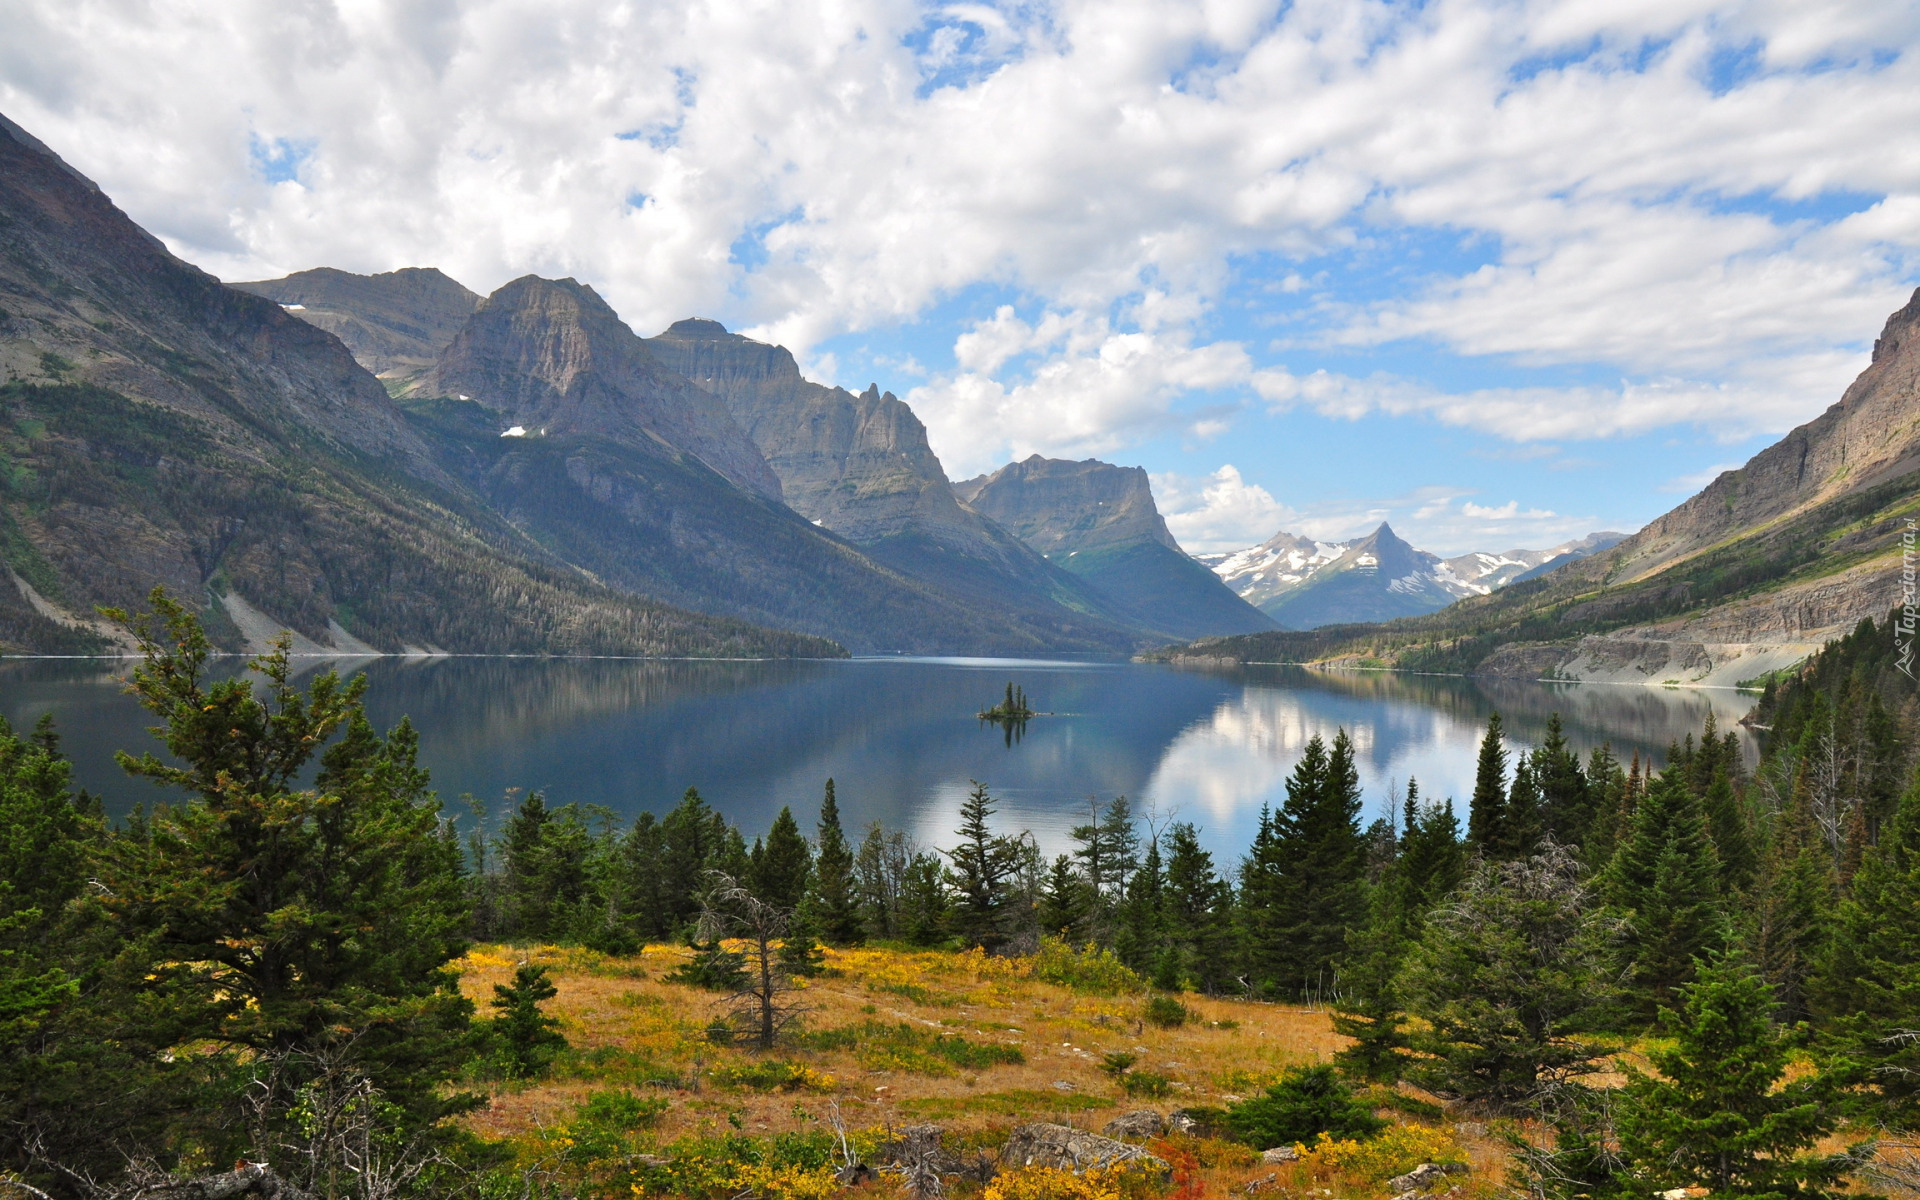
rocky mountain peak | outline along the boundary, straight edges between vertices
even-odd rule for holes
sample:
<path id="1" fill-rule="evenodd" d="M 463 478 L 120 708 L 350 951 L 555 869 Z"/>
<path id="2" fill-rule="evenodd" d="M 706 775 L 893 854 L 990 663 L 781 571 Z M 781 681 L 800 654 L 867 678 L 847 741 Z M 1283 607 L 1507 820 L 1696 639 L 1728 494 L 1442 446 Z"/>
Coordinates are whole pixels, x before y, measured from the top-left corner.
<path id="1" fill-rule="evenodd" d="M 1140 467 L 1122 467 L 1092 459 L 1077 462 L 1049 459 L 1035 454 L 995 472 L 954 485 L 963 501 L 995 520 L 1049 557 L 1145 540 L 1176 550 L 1180 549 L 1155 506 L 1147 473 Z"/>
<path id="2" fill-rule="evenodd" d="M 660 443 L 692 455 L 741 486 L 776 500 L 781 498 L 780 482 L 722 402 L 665 365 L 592 288 L 572 279 L 551 280 L 531 275 L 509 282 L 486 299 L 452 340 L 418 390 L 431 395 L 457 396 L 496 411 L 503 430 L 515 427 L 548 435 L 587 434 L 638 446 Z"/>
<path id="3" fill-rule="evenodd" d="M 786 348 L 762 343 L 728 331 L 720 322 L 701 318 L 689 318 L 674 323 L 663 333 L 647 342 L 667 366 L 734 405 L 735 396 L 764 382 L 773 380 L 786 387 L 803 381 L 797 363 Z"/>

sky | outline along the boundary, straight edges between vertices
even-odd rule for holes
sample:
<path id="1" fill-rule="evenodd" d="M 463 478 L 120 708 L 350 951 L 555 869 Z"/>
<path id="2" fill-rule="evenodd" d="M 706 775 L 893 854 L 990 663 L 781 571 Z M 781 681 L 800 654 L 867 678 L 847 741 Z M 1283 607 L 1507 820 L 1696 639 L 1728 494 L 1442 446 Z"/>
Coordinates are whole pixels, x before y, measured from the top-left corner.
<path id="1" fill-rule="evenodd" d="M 0 0 L 0 110 L 48 143 L 181 256 L 230 281 L 326 265 L 363 273 L 435 265 L 482 294 L 528 272 L 589 282 L 643 335 L 694 314 L 793 349 L 810 376 L 858 390 L 875 381 L 911 404 L 955 480 L 1034 453 L 1145 466 L 1173 532 L 1193 552 L 1239 548 L 1283 530 L 1328 539 L 1359 536 L 1384 519 L 1416 545 L 1442 553 L 1546 546 L 1599 529 L 1631 531 L 1837 400 L 1920 277 L 1920 0 L 1297 0 L 1111 0 L 1053 3 L 520 0 Z"/>

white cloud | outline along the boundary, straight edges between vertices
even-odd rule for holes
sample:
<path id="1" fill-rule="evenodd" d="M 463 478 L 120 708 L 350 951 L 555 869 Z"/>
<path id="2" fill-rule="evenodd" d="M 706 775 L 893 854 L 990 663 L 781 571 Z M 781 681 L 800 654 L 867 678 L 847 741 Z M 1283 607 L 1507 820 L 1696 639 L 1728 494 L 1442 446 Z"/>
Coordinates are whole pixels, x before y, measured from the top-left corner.
<path id="1" fill-rule="evenodd" d="M 1151 481 L 1157 504 L 1173 535 L 1189 553 L 1203 553 L 1238 549 L 1262 542 L 1302 515 L 1278 502 L 1264 486 L 1246 483 L 1237 467 L 1226 463 L 1199 482 L 1173 473 L 1153 475 Z"/>
<path id="2" fill-rule="evenodd" d="M 185 255 L 232 279 L 324 264 L 365 271 L 434 263 L 484 291 L 528 270 L 587 279 L 645 332 L 693 312 L 723 315 L 802 354 L 833 334 L 912 319 L 970 286 L 1011 289 L 1038 318 L 994 317 L 960 338 L 958 370 L 922 389 L 944 453 L 971 463 L 987 452 L 978 422 L 1003 422 L 1002 445 L 1099 452 L 1175 425 L 1182 394 L 1242 384 L 1326 411 L 1412 413 L 1521 438 L 1574 438 L 1696 422 L 1728 437 L 1781 429 L 1825 407 L 1920 263 L 1920 4 L 1874 0 L 1454 0 L 1435 5 L 1315 0 L 1057 0 L 1036 5 L 835 0 L 820 4 L 495 0 L 289 5 L 272 0 L 0 0 L 0 108 L 43 137 Z M 1252 261 L 1274 265 L 1258 296 L 1318 297 L 1307 343 L 1371 346 L 1393 340 L 1534 364 L 1603 364 L 1636 382 L 1614 389 L 1436 390 L 1388 381 L 1329 381 L 1259 373 L 1242 346 L 1196 332 Z M 1386 299 L 1359 301 L 1306 257 L 1397 236 L 1474 241 L 1483 252 L 1410 264 Z M 1877 201 L 1850 218 L 1767 216 L 1755 201 L 1813 199 L 1837 188 Z M 1722 87 L 1719 63 L 1744 51 L 1752 71 Z"/>

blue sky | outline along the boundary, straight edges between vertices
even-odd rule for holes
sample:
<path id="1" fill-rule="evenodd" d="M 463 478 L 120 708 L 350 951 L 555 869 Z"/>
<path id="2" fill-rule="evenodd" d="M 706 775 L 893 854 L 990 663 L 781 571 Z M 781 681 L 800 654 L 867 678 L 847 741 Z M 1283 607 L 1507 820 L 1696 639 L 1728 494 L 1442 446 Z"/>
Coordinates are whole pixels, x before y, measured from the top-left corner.
<path id="1" fill-rule="evenodd" d="M 1544 546 L 1600 528 L 1633 529 L 1836 400 L 1920 277 L 1920 0 L 1122 0 L 996 3 L 523 0 L 153 3 L 136 0 L 0 0 L 0 109 L 47 141 L 183 256 L 230 280 L 327 265 L 365 272 L 435 264 L 482 293 L 526 272 L 589 281 L 643 334 L 695 313 L 792 348 L 813 376 L 858 389 L 873 381 L 912 403 L 956 479 L 1032 453 L 1145 465 L 1176 534 L 1193 550 L 1237 548 L 1284 529 L 1332 539 L 1384 520 L 1437 552 Z"/>

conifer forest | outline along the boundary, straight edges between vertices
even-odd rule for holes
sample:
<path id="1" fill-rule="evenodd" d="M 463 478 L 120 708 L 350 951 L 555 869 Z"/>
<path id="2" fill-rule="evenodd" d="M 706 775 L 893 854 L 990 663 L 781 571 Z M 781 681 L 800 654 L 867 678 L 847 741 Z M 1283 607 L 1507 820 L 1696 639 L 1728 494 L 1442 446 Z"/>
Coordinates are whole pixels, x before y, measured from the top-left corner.
<path id="1" fill-rule="evenodd" d="M 364 712 L 364 679 L 295 681 L 283 649 L 235 680 L 209 672 L 213 649 L 192 613 L 157 591 L 146 616 L 119 615 L 144 653 L 129 682 L 167 755 L 121 753 L 121 768 L 165 785 L 171 800 L 114 821 L 72 784 L 57 722 L 0 731 L 0 1196 L 67 1198 L 723 1196 L 930 1195 L 1028 1196 L 1409 1195 L 1451 1186 L 1463 1196 L 1585 1200 L 1721 1195 L 1786 1200 L 1912 1192 L 1920 1174 L 1920 713 L 1888 623 L 1867 622 L 1757 695 L 1758 766 L 1712 721 L 1653 761 L 1570 745 L 1556 717 L 1537 747 L 1513 745 L 1490 717 L 1470 796 L 1432 796 L 1408 780 L 1391 816 L 1367 823 L 1349 732 L 1312 738 L 1239 859 L 1216 862 L 1188 822 L 1151 822 L 1122 796 L 1091 802 L 1067 852 L 1048 858 L 977 783 L 939 846 L 887 827 L 847 828 L 829 779 L 816 808 L 743 831 L 691 788 L 673 809 L 628 822 L 533 791 L 497 826 L 457 821 L 419 765 L 413 728 L 375 729 Z M 952 1145 L 848 1111 L 866 1102 L 808 1065 L 808 1053 L 888 1051 L 933 1077 L 973 1079 L 1038 1053 L 1017 1040 L 1031 1013 L 912 1022 L 829 1025 L 816 998 L 863 952 L 1034 979 L 1135 1007 L 1085 1024 L 1115 1103 L 1177 1110 L 1111 1139 L 1138 1148 L 1091 1171 L 1046 1170 L 1001 1148 L 1050 1119 L 1044 1087 Z M 687 1002 L 697 1063 L 669 1079 L 620 1074 L 582 1049 L 579 1021 L 558 1017 L 555 954 L 648 978 Z M 1233 1084 L 1231 1098 L 1184 1104 L 1129 1045 L 1155 1027 L 1219 1031 L 1280 1011 L 1331 1024 L 1327 1054 Z M 580 1080 L 535 1156 L 486 1121 L 540 1081 Z M 793 1131 L 762 1134 L 719 1104 L 727 1086 L 833 1098 Z M 674 1109 L 725 1115 L 733 1127 L 672 1140 L 652 1130 Z M 501 981 L 479 995 L 461 977 L 480 947 L 505 947 Z M 1422 1139 L 1471 1128 L 1480 1150 L 1453 1156 Z M 1369 1151 L 1425 1175 L 1366 1175 Z"/>

